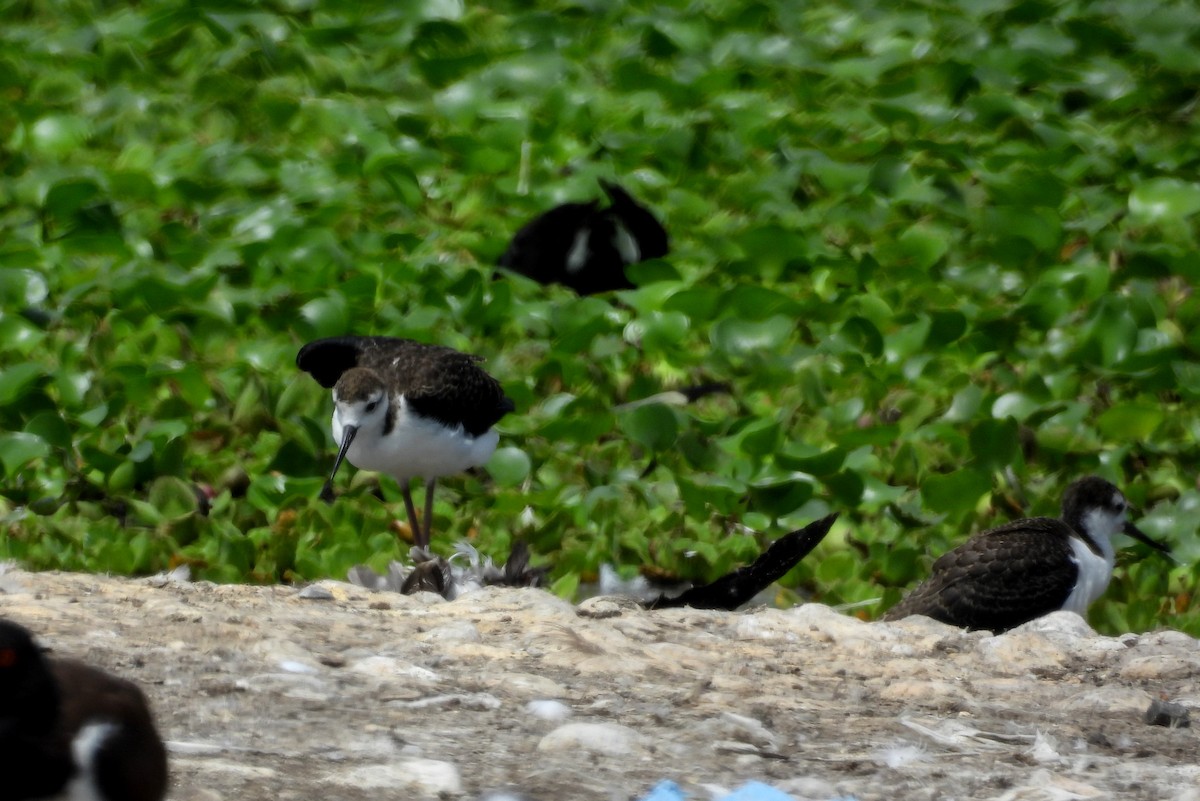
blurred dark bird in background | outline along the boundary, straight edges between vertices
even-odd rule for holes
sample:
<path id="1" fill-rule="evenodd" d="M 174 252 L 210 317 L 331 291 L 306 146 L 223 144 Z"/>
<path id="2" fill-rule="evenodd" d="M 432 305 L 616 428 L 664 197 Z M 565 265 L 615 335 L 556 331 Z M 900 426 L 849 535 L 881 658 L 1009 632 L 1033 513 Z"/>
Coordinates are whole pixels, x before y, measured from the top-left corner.
<path id="1" fill-rule="evenodd" d="M 656 217 L 616 184 L 601 179 L 600 184 L 608 197 L 609 205 L 601 207 L 599 201 L 568 203 L 560 205 L 540 215 L 518 230 L 497 264 L 544 284 L 559 283 L 585 295 L 635 287 L 625 274 L 625 266 L 667 255 L 669 248 L 667 233 Z"/>

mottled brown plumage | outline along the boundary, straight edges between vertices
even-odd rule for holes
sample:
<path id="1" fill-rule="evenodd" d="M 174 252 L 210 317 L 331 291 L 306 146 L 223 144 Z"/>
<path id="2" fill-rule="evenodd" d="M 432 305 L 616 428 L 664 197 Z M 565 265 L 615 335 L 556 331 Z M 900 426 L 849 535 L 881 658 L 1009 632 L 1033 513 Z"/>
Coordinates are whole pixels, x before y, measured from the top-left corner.
<path id="1" fill-rule="evenodd" d="M 937 559 L 929 577 L 884 616 L 887 621 L 918 614 L 970 629 L 1004 630 L 1060 608 L 1069 596 L 1076 581 L 1076 572 L 1062 569 L 1073 556 L 1068 537 L 1073 533 L 1060 519 L 1033 518 L 1016 521 L 982 533 Z"/>
<path id="2" fill-rule="evenodd" d="M 324 388 L 334 388 L 337 398 L 345 400 L 364 399 L 377 385 L 365 371 L 371 371 L 390 393 L 403 395 L 416 413 L 449 426 L 461 424 L 473 437 L 482 434 L 515 408 L 497 381 L 479 366 L 483 358 L 446 347 L 397 338 L 345 336 L 318 340 L 303 346 L 297 357 L 298 368 L 311 374 Z"/>
<path id="3" fill-rule="evenodd" d="M 921 614 L 961 628 L 1004 631 L 1041 616 L 1065 608 L 1082 613 L 1106 589 L 1113 566 L 1114 552 L 1110 537 L 1122 532 L 1168 554 L 1169 548 L 1151 539 L 1125 519 L 1128 506 L 1121 492 L 1107 480 L 1089 476 L 1072 483 L 1064 493 L 1062 519 L 1040 517 L 1015 521 L 981 533 L 936 560 L 930 576 L 884 616 L 885 621 Z"/>

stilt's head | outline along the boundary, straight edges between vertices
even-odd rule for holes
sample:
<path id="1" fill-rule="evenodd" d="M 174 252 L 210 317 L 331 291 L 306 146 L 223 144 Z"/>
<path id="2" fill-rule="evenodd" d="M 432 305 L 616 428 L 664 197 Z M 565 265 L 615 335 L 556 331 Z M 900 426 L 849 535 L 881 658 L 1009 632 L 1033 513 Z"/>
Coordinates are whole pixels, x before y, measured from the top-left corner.
<path id="1" fill-rule="evenodd" d="M 389 401 L 386 387 L 381 377 L 375 371 L 364 368 L 351 368 L 343 373 L 332 388 L 335 407 L 332 422 L 333 437 L 339 442 L 339 451 L 328 481 L 322 492 L 323 497 L 331 497 L 333 480 L 360 429 L 365 429 L 369 435 L 381 436 L 387 419 Z"/>
<path id="2" fill-rule="evenodd" d="M 1063 520 L 1077 532 L 1089 538 L 1106 553 L 1112 552 L 1111 538 L 1119 533 L 1124 533 L 1165 554 L 1170 554 L 1169 547 L 1152 539 L 1126 519 L 1130 508 L 1124 496 L 1117 487 L 1102 478 L 1089 476 L 1072 483 L 1067 489 L 1063 498 Z"/>
<path id="3" fill-rule="evenodd" d="M 53 724 L 58 712 L 58 696 L 47 662 L 28 631 L 15 623 L 0 619 L 0 735 L 17 725 L 23 734 L 34 734 L 30 727 L 48 730 Z"/>

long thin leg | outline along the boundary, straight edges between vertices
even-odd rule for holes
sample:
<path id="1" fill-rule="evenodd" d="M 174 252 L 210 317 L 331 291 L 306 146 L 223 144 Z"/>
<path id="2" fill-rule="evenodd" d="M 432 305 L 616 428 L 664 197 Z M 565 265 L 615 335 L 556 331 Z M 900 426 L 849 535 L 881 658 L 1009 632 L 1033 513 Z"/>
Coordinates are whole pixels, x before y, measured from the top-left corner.
<path id="1" fill-rule="evenodd" d="M 430 478 L 426 480 L 425 495 L 424 518 L 424 547 L 428 546 L 431 540 L 433 512 L 433 505 L 434 491 L 436 482 L 436 478 Z"/>
<path id="2" fill-rule="evenodd" d="M 409 485 L 407 481 L 400 482 L 411 531 L 412 531 L 414 542 L 418 547 L 423 547 L 422 542 L 422 534 L 420 526 L 420 522 L 417 518 L 415 506 L 412 497 Z"/>

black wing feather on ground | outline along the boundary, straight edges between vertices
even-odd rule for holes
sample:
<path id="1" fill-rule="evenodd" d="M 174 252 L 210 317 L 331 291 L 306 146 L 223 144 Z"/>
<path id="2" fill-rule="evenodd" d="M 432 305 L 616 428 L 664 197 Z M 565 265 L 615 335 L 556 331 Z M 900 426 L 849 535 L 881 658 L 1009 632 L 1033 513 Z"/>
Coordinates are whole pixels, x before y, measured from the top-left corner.
<path id="1" fill-rule="evenodd" d="M 769 585 L 783 576 L 820 543 L 829 531 L 838 515 L 834 513 L 777 539 L 751 564 L 737 569 L 706 585 L 692 588 L 670 599 L 664 595 L 647 604 L 647 608 L 656 609 L 688 606 L 700 609 L 734 610 L 750 600 Z"/>

